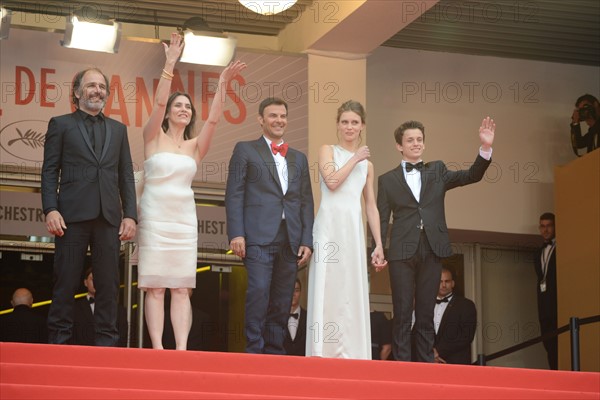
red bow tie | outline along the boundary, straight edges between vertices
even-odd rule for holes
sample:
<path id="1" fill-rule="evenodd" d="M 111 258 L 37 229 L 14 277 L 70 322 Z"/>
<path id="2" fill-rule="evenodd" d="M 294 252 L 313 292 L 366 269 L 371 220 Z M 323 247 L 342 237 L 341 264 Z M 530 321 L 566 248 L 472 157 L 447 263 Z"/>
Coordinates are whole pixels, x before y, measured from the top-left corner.
<path id="1" fill-rule="evenodd" d="M 271 142 L 271 148 L 273 155 L 277 155 L 275 154 L 279 153 L 284 157 L 286 156 L 288 149 L 288 144 L 286 143 L 284 143 L 280 145 L 276 145 L 275 143 Z"/>

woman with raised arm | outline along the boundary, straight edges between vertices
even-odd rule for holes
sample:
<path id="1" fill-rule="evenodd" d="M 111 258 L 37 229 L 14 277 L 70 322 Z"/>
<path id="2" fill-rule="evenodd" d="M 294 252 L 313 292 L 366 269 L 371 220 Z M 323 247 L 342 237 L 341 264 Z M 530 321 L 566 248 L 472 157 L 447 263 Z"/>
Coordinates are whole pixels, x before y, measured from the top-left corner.
<path id="1" fill-rule="evenodd" d="M 138 287 L 146 291 L 145 316 L 153 349 L 163 349 L 162 338 L 164 322 L 164 296 L 166 288 L 171 290 L 171 320 L 174 331 L 177 350 L 186 350 L 191 321 L 191 306 L 188 289 L 195 288 L 197 256 L 197 220 L 194 193 L 191 187 L 198 165 L 208 150 L 226 99 L 225 93 L 228 82 L 247 66 L 237 60 L 222 71 L 207 120 L 197 133 L 195 127 L 196 113 L 189 94 L 176 92 L 169 95 L 174 67 L 183 49 L 183 38 L 177 33 L 172 33 L 170 45 L 164 44 L 166 60 L 158 85 L 151 115 L 143 130 L 144 148 L 144 187 L 139 206 L 138 240 L 139 244 Z"/>
<path id="2" fill-rule="evenodd" d="M 370 318 L 366 247 L 362 216 L 361 198 L 364 202 L 367 220 L 376 246 L 370 257 L 371 263 L 378 272 L 387 265 L 384 254 L 380 230 L 380 220 L 373 189 L 374 173 L 373 165 L 368 159 L 370 155 L 368 146 L 361 146 L 361 133 L 366 123 L 366 112 L 359 102 L 350 100 L 339 106 L 337 116 L 338 145 L 322 145 L 319 154 L 319 169 L 321 180 L 322 199 L 313 227 L 314 251 L 309 270 L 306 355 L 335 358 L 371 359 Z"/>

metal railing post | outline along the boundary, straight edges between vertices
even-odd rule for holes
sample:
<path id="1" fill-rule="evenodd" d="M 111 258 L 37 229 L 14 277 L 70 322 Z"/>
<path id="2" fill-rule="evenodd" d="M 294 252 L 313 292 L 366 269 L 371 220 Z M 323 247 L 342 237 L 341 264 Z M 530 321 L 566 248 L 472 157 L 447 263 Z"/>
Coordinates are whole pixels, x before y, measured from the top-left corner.
<path id="1" fill-rule="evenodd" d="M 570 328 L 571 350 L 571 371 L 580 371 L 580 352 L 579 329 L 579 318 L 575 317 L 570 317 Z"/>
<path id="2" fill-rule="evenodd" d="M 478 354 L 477 357 L 477 364 L 480 366 L 484 366 L 486 365 L 486 361 L 485 356 L 484 354 Z"/>
<path id="3" fill-rule="evenodd" d="M 132 273 L 131 256 L 133 252 L 133 242 L 126 242 L 124 245 L 124 277 L 123 281 L 124 285 L 124 300 L 126 313 L 127 323 L 127 336 L 126 347 L 131 347 L 132 329 Z"/>

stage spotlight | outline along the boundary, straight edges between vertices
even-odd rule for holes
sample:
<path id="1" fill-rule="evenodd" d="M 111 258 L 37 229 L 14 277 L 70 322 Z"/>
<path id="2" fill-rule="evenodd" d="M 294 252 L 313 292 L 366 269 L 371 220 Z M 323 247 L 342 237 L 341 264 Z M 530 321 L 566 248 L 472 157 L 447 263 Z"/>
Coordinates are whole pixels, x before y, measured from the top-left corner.
<path id="1" fill-rule="evenodd" d="M 219 66 L 227 66 L 232 60 L 234 56 L 237 42 L 235 38 L 225 36 L 210 32 L 196 33 L 190 30 L 186 30 L 182 33 L 184 34 L 185 46 L 180 61 L 188 63 Z"/>
<path id="2" fill-rule="evenodd" d="M 63 42 L 61 40 L 61 45 L 68 48 L 73 48 L 85 50 L 112 53 L 117 53 L 121 36 L 121 24 L 114 21 L 104 21 L 88 22 L 75 15 L 71 15 L 67 20 Z"/>
<path id="3" fill-rule="evenodd" d="M 9 35 L 9 31 L 11 22 L 11 11 L 1 6 L 0 11 L 0 40 L 7 39 L 8 39 Z"/>
<path id="4" fill-rule="evenodd" d="M 280 1 L 272 0 L 238 0 L 240 4 L 241 4 L 248 9 L 256 13 L 264 15 L 272 15 L 280 13 L 284 11 L 293 6 L 296 2 L 296 0 L 278 0 Z"/>

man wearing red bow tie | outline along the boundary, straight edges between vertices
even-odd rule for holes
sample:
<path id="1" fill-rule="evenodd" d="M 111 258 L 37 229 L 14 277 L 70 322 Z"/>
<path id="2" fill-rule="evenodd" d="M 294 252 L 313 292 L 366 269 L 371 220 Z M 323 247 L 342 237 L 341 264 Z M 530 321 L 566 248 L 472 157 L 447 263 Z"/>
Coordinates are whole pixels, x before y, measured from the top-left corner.
<path id="1" fill-rule="evenodd" d="M 283 345 L 298 266 L 307 263 L 312 253 L 312 232 L 314 209 L 307 157 L 282 141 L 287 124 L 287 103 L 280 98 L 268 98 L 260 102 L 258 120 L 262 128 L 262 136 L 256 140 L 237 143 L 230 160 L 225 199 L 228 235 L 232 252 L 243 259 L 247 270 L 248 282 L 246 297 L 245 319 L 246 351 L 250 353 L 285 354 Z"/>

